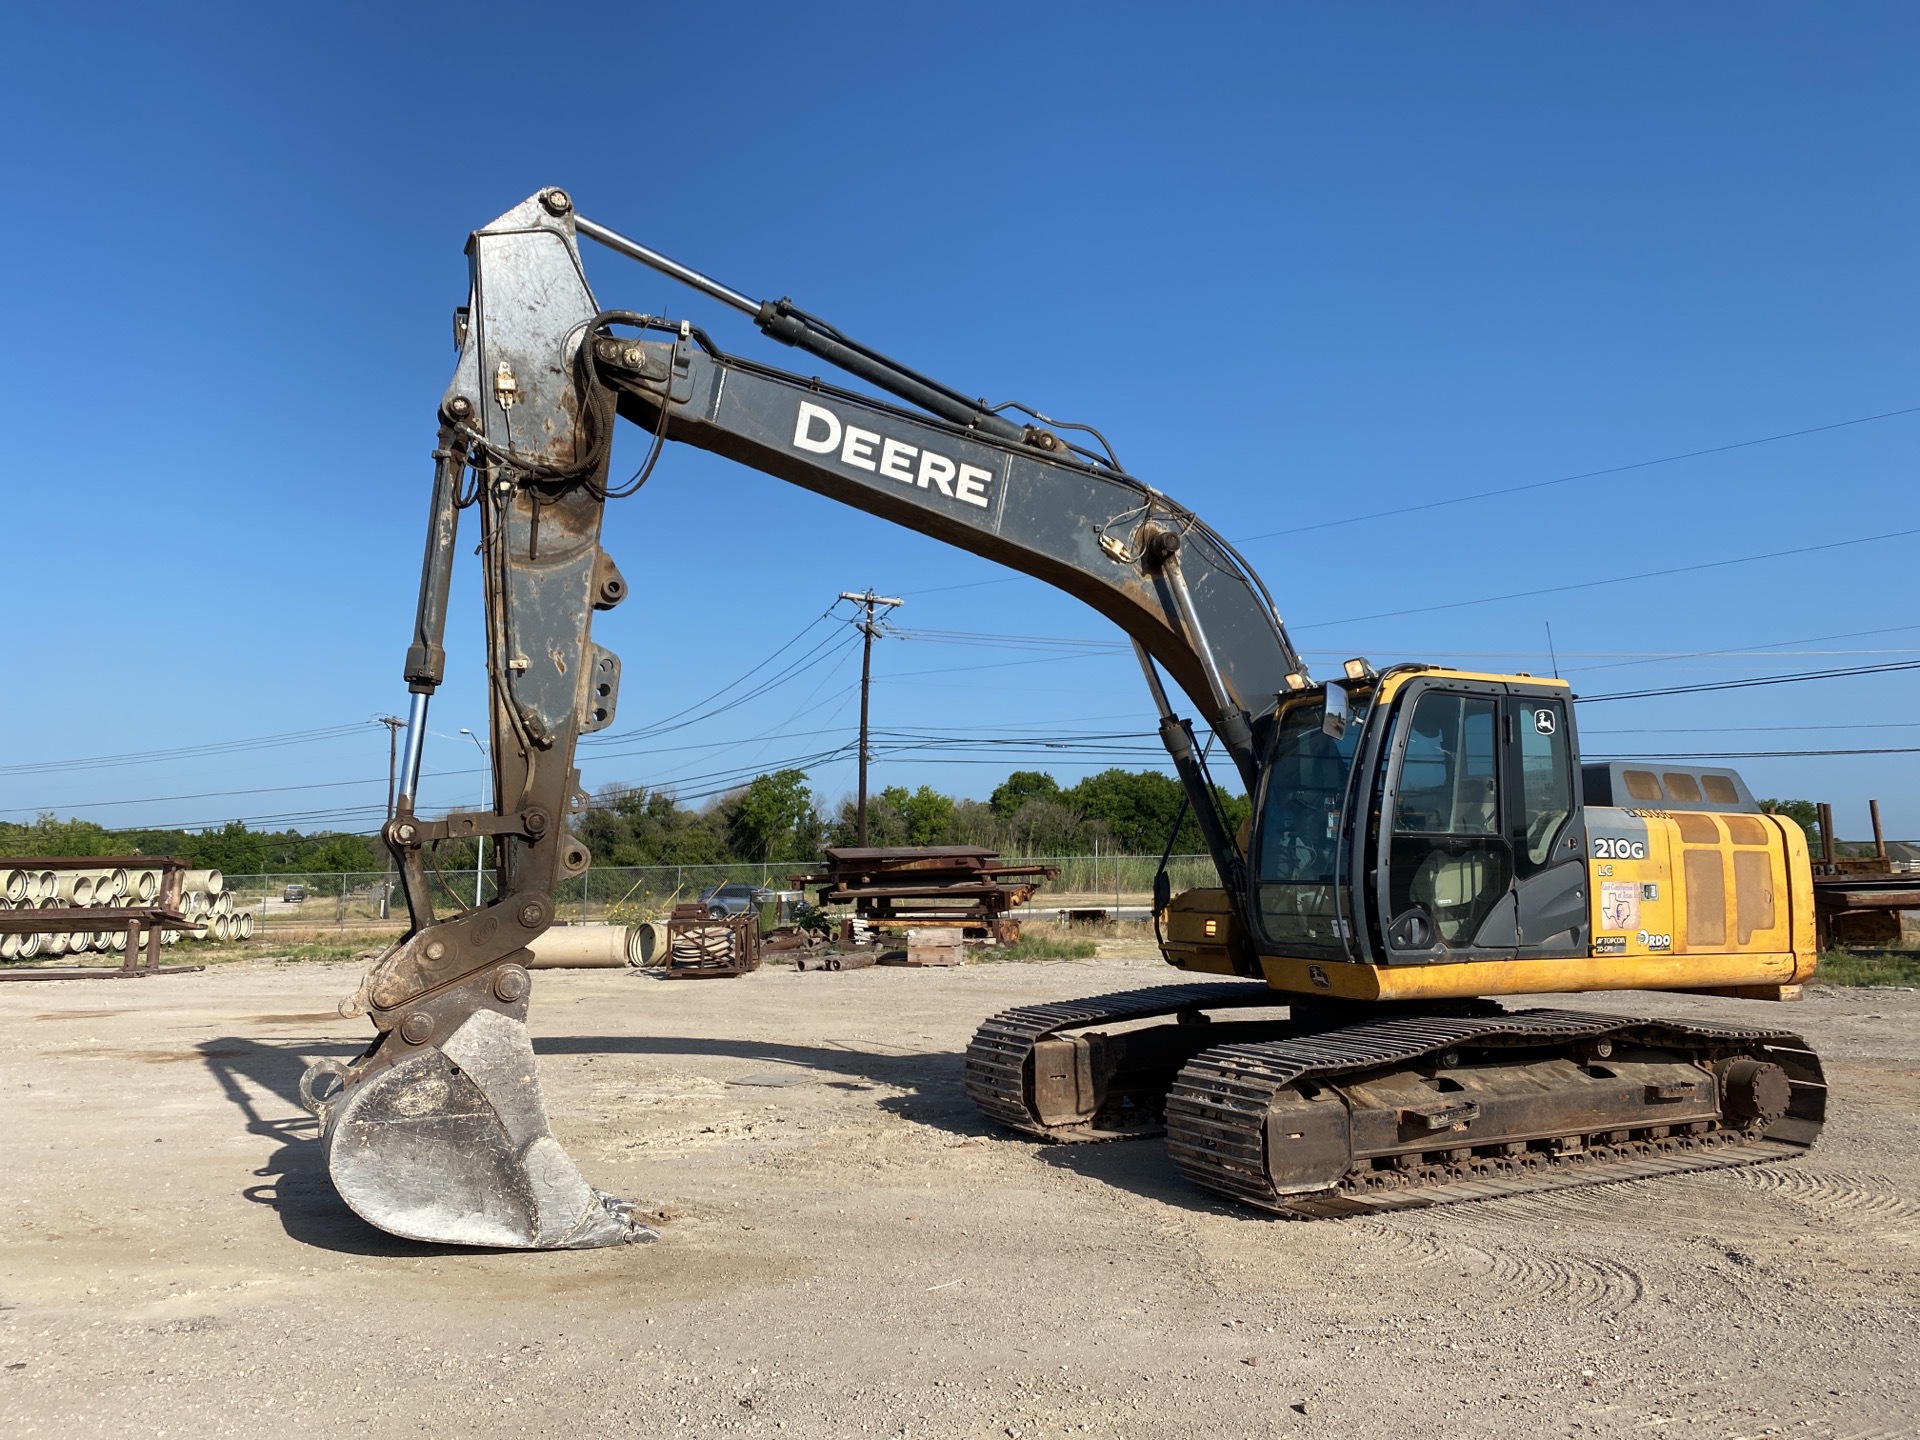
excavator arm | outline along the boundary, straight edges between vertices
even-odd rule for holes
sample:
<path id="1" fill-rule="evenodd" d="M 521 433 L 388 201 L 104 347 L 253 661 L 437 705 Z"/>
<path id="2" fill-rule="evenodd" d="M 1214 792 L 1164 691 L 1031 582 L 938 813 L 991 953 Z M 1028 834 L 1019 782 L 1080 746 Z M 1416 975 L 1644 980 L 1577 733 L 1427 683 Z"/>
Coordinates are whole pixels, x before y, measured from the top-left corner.
<path id="1" fill-rule="evenodd" d="M 591 1188 L 549 1130 L 524 1022 L 531 985 L 523 949 L 552 922 L 554 888 L 590 863 L 567 822 L 587 805 L 573 761 L 578 738 L 613 723 L 620 662 L 591 639 L 591 613 L 620 603 L 627 583 L 598 542 L 605 502 L 637 488 L 666 442 L 691 444 L 1032 575 L 1084 600 L 1131 636 L 1161 718 L 1161 732 L 1232 904 L 1245 905 L 1244 860 L 1222 821 L 1192 726 L 1173 713 L 1157 664 L 1207 719 L 1250 793 L 1277 694 L 1304 684 L 1304 670 L 1261 582 L 1220 536 L 1171 499 L 1040 424 L 1024 424 L 867 348 L 786 302 L 756 302 L 575 214 L 569 196 L 549 188 L 471 236 L 471 298 L 455 323 L 461 357 L 443 400 L 419 607 L 404 674 L 413 695 L 396 811 L 384 834 L 401 868 L 410 932 L 370 970 L 354 1003 L 374 1020 L 376 1040 L 352 1065 L 321 1061 L 302 1080 L 302 1097 L 321 1118 L 331 1173 L 341 1194 L 362 1217 L 393 1233 L 431 1241 L 529 1248 L 601 1246 L 645 1236 L 624 1203 Z M 415 808 L 429 697 L 444 678 L 444 624 L 461 513 L 477 511 L 485 594 L 494 810 L 422 820 Z M 692 324 L 599 308 L 579 257 L 581 233 L 752 315 L 762 331 L 906 402 L 901 405 L 721 352 Z M 447 916 L 435 913 L 427 857 L 438 840 L 493 836 L 497 898 Z M 653 451 L 636 480 L 610 487 L 608 466 L 617 416 L 653 435 Z"/>

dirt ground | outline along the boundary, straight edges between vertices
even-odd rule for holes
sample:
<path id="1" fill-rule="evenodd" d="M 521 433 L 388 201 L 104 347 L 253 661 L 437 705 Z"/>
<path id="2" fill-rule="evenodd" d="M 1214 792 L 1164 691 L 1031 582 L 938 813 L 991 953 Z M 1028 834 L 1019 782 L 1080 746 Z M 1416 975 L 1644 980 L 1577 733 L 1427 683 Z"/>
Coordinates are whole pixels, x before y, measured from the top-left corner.
<path id="1" fill-rule="evenodd" d="M 662 1218 L 658 1243 L 612 1251 L 538 1255 L 434 1250 L 369 1231 L 332 1194 L 293 1085 L 309 1057 L 352 1055 L 368 1032 L 333 1010 L 358 977 L 353 965 L 243 963 L 184 978 L 0 986 L 0 1429 L 10 1436 L 329 1433 L 873 1436 L 1868 1436 L 1913 1434 L 1920 1409 L 1920 994 L 1816 989 L 1792 1008 L 1648 995 L 1580 998 L 1579 1007 L 1697 1016 L 1754 1015 L 1801 1027 L 1825 1057 L 1834 1093 L 1827 1135 L 1805 1161 L 1350 1221 L 1282 1222 L 1216 1201 L 1181 1181 L 1155 1141 L 1047 1148 L 991 1130 L 961 1093 L 961 1051 L 980 1017 L 1010 1005 L 1160 982 L 1170 971 L 1140 957 L 935 971 L 763 972 L 736 982 L 666 983 L 637 972 L 541 972 L 532 1020 L 556 1131 L 597 1185 L 639 1197 Z"/>

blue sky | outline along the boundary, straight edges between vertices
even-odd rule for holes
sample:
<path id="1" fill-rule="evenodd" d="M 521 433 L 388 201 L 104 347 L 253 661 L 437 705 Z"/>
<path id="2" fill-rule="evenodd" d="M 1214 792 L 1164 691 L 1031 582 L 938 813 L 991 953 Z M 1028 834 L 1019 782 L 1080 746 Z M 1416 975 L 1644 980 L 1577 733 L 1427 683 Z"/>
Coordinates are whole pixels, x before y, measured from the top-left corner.
<path id="1" fill-rule="evenodd" d="M 1322 669 L 1348 654 L 1547 672 L 1549 623 L 1562 669 L 1584 695 L 1920 658 L 1913 576 L 1920 414 L 1846 423 L 1920 405 L 1914 176 L 1920 20 L 1907 6 L 851 6 L 462 6 L 45 6 L 13 18 L 4 110 L 17 198 L 0 245 L 11 703 L 0 715 L 0 816 L 51 808 L 117 825 L 250 821 L 368 828 L 385 802 L 386 736 L 369 718 L 399 709 L 452 307 L 463 301 L 465 234 L 546 183 L 566 186 L 586 213 L 754 295 L 783 295 L 953 385 L 1100 425 L 1128 466 L 1238 539 Z M 596 631 L 626 664 L 618 732 L 641 731 L 737 679 L 852 588 L 907 598 L 876 658 L 875 725 L 974 737 L 1150 731 L 1139 673 L 1103 620 L 1033 581 L 709 456 L 671 450 L 643 494 L 613 507 L 605 538 L 634 592 Z M 1920 747 L 1920 671 L 1583 706 L 1588 753 Z M 585 779 L 705 790 L 737 773 L 847 746 L 857 714 L 852 632 L 825 621 L 757 679 L 831 640 L 784 684 L 694 726 L 585 747 Z M 1920 835 L 1920 762 L 1899 754 L 1739 760 L 1756 792 L 1833 800 L 1851 837 L 1877 794 L 1895 835 Z M 467 802 L 479 758 L 458 727 L 482 728 L 477 575 L 466 560 L 455 599 L 450 682 L 435 704 L 426 803 Z M 691 317 L 731 349 L 794 365 L 738 315 L 587 246 L 601 303 Z M 1008 760 L 949 750 L 888 755 L 874 779 L 984 796 Z M 1407 508 L 1832 425 L 1816 433 L 1429 509 Z M 322 731 L 321 737 L 101 767 L 62 763 Z M 1129 755 L 1052 750 L 1019 760 L 1067 779 Z M 809 769 L 828 803 L 853 787 L 847 751 Z"/>

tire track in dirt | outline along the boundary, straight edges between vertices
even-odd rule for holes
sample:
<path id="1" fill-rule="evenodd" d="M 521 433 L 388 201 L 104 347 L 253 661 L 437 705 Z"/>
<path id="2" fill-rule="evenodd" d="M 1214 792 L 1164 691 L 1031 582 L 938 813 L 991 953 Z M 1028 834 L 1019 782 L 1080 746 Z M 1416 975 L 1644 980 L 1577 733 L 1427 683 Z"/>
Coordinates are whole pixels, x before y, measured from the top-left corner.
<path id="1" fill-rule="evenodd" d="M 1902 1222 L 1920 1216 L 1920 1204 L 1901 1197 L 1896 1182 L 1889 1177 L 1817 1170 L 1798 1166 L 1764 1166 L 1732 1173 L 1746 1188 L 1820 1214 L 1825 1219 L 1851 1222 L 1865 1229 L 1876 1230 L 1888 1222 Z"/>
<path id="2" fill-rule="evenodd" d="M 1368 1263 L 1383 1268 L 1414 1269 L 1442 1266 L 1455 1270 L 1466 1281 L 1490 1282 L 1504 1300 L 1515 1305 L 1550 1305 L 1560 1310 L 1622 1310 L 1640 1302 L 1646 1294 L 1645 1278 L 1626 1262 L 1584 1249 L 1562 1249 L 1509 1239 L 1508 1230 L 1527 1230 L 1531 1222 L 1520 1220 L 1510 1224 L 1496 1217 L 1491 1224 L 1473 1224 L 1446 1232 L 1401 1226 L 1389 1220 L 1355 1222 L 1354 1228 L 1366 1234 Z"/>

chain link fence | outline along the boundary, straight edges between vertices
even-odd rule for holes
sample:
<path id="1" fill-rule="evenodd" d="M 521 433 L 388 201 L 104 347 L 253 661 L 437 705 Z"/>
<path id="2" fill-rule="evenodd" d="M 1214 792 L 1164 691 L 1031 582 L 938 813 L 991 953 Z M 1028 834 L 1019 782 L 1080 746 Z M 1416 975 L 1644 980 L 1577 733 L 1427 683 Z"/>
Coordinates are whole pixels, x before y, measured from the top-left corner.
<path id="1" fill-rule="evenodd" d="M 394 873 L 321 873 L 225 876 L 237 909 L 251 910 L 257 927 L 289 931 L 374 930 L 405 923 L 405 906 Z M 776 890 L 787 889 L 793 876 L 818 872 L 824 861 L 680 866 L 597 867 L 556 887 L 556 917 L 565 921 L 634 920 L 652 917 L 728 881 L 743 881 Z M 1127 907 L 1149 904 L 1158 856 L 1099 855 L 1055 857 L 1002 856 L 1008 864 L 1041 864 L 1059 867 L 1059 879 L 1042 884 L 1032 903 L 1036 909 L 1073 905 Z M 431 874 L 437 903 L 451 910 L 473 904 L 478 883 L 482 899 L 494 899 L 494 876 L 471 871 Z M 1208 856 L 1171 856 L 1167 865 L 1174 892 L 1219 884 Z"/>

